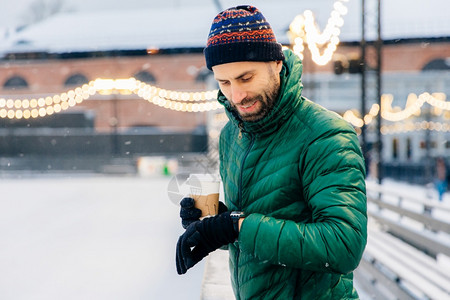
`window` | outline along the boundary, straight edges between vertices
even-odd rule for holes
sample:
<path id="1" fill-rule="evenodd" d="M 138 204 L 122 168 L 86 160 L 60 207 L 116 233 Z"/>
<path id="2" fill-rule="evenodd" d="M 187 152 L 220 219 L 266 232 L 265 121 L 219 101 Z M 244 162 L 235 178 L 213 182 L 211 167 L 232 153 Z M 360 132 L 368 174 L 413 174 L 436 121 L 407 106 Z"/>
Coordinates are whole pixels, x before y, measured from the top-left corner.
<path id="1" fill-rule="evenodd" d="M 406 156 L 408 160 L 410 160 L 412 155 L 412 145 L 411 138 L 407 138 L 406 142 L 407 142 L 406 152 Z"/>
<path id="2" fill-rule="evenodd" d="M 421 141 L 420 144 L 420 148 L 423 149 L 427 149 L 427 143 L 430 149 L 433 148 L 437 148 L 437 142 L 435 141 Z"/>
<path id="3" fill-rule="evenodd" d="M 23 78 L 19 76 L 13 76 L 6 81 L 3 86 L 6 89 L 25 88 L 29 87 L 27 81 Z"/>
<path id="4" fill-rule="evenodd" d="M 392 151 L 393 159 L 397 159 L 398 157 L 398 139 L 396 138 L 395 137 L 392 141 Z"/>
<path id="5" fill-rule="evenodd" d="M 211 76 L 213 77 L 214 75 L 212 71 L 206 68 L 201 68 L 203 69 L 200 69 L 196 77 L 196 82 L 206 82 Z"/>
<path id="6" fill-rule="evenodd" d="M 214 73 L 210 70 L 206 68 L 203 68 L 199 70 L 195 79 L 196 82 L 199 83 L 205 83 L 207 88 L 210 89 L 217 89 L 219 88 L 218 83 L 215 79 L 214 77 Z"/>
<path id="7" fill-rule="evenodd" d="M 65 86 L 76 85 L 80 85 L 87 84 L 89 81 L 86 76 L 85 76 L 82 74 L 74 74 L 67 78 L 64 84 Z"/>
<path id="8" fill-rule="evenodd" d="M 439 70 L 450 70 L 450 58 L 438 58 L 440 59 L 436 59 L 432 60 L 425 65 L 422 69 L 422 71 Z"/>
<path id="9" fill-rule="evenodd" d="M 146 71 L 140 71 L 134 75 L 134 78 L 142 82 L 149 83 L 155 83 L 156 81 L 156 79 L 153 74 L 150 73 Z"/>

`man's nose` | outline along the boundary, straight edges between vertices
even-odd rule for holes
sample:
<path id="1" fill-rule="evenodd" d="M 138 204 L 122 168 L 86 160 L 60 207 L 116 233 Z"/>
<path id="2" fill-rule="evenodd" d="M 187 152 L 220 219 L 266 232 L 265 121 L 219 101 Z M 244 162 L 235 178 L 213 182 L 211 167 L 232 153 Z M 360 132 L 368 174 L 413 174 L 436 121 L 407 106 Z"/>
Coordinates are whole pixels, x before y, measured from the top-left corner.
<path id="1" fill-rule="evenodd" d="M 234 104 L 240 104 L 242 101 L 247 95 L 247 94 L 245 91 L 238 87 L 232 87 L 232 100 Z"/>

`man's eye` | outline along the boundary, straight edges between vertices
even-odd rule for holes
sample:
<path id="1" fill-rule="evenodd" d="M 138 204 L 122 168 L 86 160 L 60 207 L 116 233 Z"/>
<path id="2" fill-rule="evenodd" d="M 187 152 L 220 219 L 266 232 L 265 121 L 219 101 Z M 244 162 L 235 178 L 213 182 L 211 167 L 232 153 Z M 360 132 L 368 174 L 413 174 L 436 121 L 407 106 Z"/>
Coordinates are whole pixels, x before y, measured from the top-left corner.
<path id="1" fill-rule="evenodd" d="M 229 85 L 229 82 L 227 81 L 222 81 L 218 83 L 220 83 L 220 85 Z"/>
<path id="2" fill-rule="evenodd" d="M 251 75 L 250 77 L 246 77 L 242 78 L 242 81 L 245 82 L 249 81 L 253 78 Z"/>

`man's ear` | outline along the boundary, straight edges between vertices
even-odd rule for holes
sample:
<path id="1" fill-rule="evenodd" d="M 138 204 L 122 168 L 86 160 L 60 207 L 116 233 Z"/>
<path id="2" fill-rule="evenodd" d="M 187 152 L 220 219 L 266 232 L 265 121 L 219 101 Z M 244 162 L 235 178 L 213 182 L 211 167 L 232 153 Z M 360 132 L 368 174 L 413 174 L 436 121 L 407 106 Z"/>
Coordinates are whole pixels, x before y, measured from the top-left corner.
<path id="1" fill-rule="evenodd" d="M 278 60 L 277 62 L 276 60 L 276 67 L 277 73 L 280 73 L 282 69 L 283 63 L 283 61 L 282 60 Z"/>

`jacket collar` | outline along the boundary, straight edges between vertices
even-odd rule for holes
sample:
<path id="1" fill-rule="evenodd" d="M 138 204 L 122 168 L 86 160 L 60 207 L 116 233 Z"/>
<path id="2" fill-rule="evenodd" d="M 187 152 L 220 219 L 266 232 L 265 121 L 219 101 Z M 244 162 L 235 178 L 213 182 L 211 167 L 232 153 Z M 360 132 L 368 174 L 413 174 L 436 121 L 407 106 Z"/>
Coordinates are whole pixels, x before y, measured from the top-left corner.
<path id="1" fill-rule="evenodd" d="M 280 92 L 276 100 L 273 108 L 265 117 L 258 121 L 254 122 L 248 122 L 242 121 L 237 112 L 232 108 L 230 103 L 219 89 L 218 100 L 225 108 L 226 113 L 229 119 L 232 123 L 243 131 L 249 133 L 263 135 L 271 134 L 275 131 L 291 116 L 294 111 L 303 100 L 301 96 L 301 92 L 303 88 L 301 81 L 302 69 L 303 67 L 300 59 L 290 50 L 284 51 L 285 57 L 280 75 Z"/>

